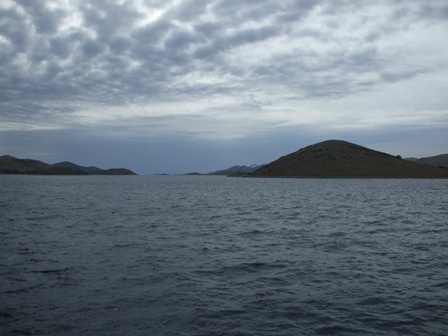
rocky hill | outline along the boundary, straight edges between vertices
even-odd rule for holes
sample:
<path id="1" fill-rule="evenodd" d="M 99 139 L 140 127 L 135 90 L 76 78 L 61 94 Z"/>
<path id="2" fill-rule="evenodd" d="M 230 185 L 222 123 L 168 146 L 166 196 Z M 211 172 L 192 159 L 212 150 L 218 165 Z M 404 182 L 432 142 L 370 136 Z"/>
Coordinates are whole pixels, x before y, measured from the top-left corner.
<path id="1" fill-rule="evenodd" d="M 42 175 L 137 175 L 129 169 L 120 168 L 108 169 L 104 170 L 96 167 L 83 167 L 70 162 L 63 162 L 51 165 L 37 160 L 23 159 L 19 159 L 9 155 L 0 156 L 0 174 L 19 174 Z"/>
<path id="2" fill-rule="evenodd" d="M 247 175 L 257 177 L 341 177 L 384 178 L 448 178 L 448 169 L 425 166 L 417 163 L 401 159 L 401 157 L 384 153 L 341 140 L 328 140 L 301 149 L 295 152 L 282 157 Z"/>

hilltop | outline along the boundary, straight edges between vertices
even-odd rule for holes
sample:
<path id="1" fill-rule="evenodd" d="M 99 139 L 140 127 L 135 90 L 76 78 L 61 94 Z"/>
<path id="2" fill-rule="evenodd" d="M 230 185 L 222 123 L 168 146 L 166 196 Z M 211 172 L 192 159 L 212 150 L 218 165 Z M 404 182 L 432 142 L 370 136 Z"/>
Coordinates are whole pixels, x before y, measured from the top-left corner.
<path id="1" fill-rule="evenodd" d="M 402 159 L 400 156 L 395 156 L 374 150 L 352 143 L 340 140 L 329 140 L 308 146 L 278 159 L 247 175 L 255 177 L 341 177 L 386 178 L 448 178 L 448 169 L 432 167 Z"/>
<path id="2" fill-rule="evenodd" d="M 49 164 L 41 161 L 28 159 L 19 159 L 9 155 L 0 156 L 0 174 L 19 174 L 42 175 L 137 175 L 137 174 L 128 169 L 122 168 L 116 168 L 104 170 L 93 166 L 87 167 L 80 166 L 67 161 L 54 164 Z"/>

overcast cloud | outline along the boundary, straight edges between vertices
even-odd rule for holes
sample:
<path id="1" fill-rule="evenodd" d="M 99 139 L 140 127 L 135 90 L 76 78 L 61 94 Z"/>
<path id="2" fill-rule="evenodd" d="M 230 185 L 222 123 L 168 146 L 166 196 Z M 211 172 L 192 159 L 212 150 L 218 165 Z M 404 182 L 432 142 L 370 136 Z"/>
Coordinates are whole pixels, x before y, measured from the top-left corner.
<path id="1" fill-rule="evenodd" d="M 448 2 L 436 0 L 343 1 L 277 0 L 180 0 L 176 1 L 140 0 L 51 1 L 41 0 L 1 0 L 0 5 L 0 153 L 41 159 L 51 162 L 69 160 L 86 164 L 130 166 L 139 172 L 184 172 L 191 169 L 205 172 L 235 164 L 262 163 L 314 142 L 337 137 L 388 152 L 394 151 L 406 156 L 421 156 L 448 153 Z"/>

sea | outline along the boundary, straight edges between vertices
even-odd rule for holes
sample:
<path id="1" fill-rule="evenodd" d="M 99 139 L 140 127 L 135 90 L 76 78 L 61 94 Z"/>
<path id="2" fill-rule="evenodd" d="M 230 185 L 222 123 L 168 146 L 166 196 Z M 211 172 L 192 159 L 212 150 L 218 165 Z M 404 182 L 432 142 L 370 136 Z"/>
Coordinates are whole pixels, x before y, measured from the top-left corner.
<path id="1" fill-rule="evenodd" d="M 426 179 L 336 179 L 238 178 L 218 176 L 46 176 L 0 175 L 0 335 L 335 335 L 448 335 L 448 180 Z"/>

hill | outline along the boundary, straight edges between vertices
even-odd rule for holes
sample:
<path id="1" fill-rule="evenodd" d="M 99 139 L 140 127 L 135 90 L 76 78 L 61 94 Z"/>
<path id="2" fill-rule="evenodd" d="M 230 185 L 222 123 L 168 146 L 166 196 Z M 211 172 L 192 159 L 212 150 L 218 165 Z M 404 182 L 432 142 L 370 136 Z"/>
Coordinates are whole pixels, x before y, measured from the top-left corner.
<path id="1" fill-rule="evenodd" d="M 228 175 L 242 173 L 250 173 L 265 165 L 255 165 L 255 164 L 250 166 L 240 165 L 236 165 L 229 168 L 209 173 L 209 175 Z"/>
<path id="2" fill-rule="evenodd" d="M 85 166 L 80 166 L 71 162 L 65 161 L 63 162 L 61 162 L 53 164 L 53 166 L 68 168 L 70 169 L 82 171 L 88 173 L 98 172 L 102 171 L 101 169 L 94 166 L 84 167 Z"/>
<path id="3" fill-rule="evenodd" d="M 8 155 L 3 155 L 5 156 L 0 156 L 0 173 L 19 174 L 25 174 L 31 171 L 45 170 L 52 166 L 41 161 L 28 159 L 18 159 L 12 156 Z"/>
<path id="4" fill-rule="evenodd" d="M 442 154 L 440 155 L 422 158 L 406 158 L 406 161 L 407 160 L 422 164 L 437 167 L 443 167 L 448 168 L 448 154 Z"/>
<path id="5" fill-rule="evenodd" d="M 137 175 L 129 169 L 119 168 L 109 169 L 103 170 L 96 167 L 83 167 L 70 162 L 63 162 L 52 165 L 41 161 L 28 159 L 19 159 L 9 155 L 0 156 L 0 174 L 20 174 L 43 175 Z"/>
<path id="6" fill-rule="evenodd" d="M 329 140 L 308 146 L 288 155 L 282 157 L 247 175 L 257 177 L 338 177 L 342 178 L 347 177 L 378 178 L 448 178 L 448 169 L 438 168 L 426 166 L 413 162 L 401 159 L 401 157 L 392 155 L 377 151 L 348 142 L 339 140 Z"/>

